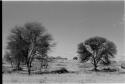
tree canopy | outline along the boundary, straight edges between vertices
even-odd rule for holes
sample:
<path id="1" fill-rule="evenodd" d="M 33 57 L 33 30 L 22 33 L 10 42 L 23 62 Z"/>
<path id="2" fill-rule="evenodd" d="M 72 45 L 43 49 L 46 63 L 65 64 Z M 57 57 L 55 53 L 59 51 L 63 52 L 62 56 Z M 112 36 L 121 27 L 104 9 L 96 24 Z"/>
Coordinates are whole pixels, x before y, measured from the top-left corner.
<path id="1" fill-rule="evenodd" d="M 113 58 L 114 56 L 117 52 L 116 46 L 113 42 L 106 39 L 106 38 L 95 36 L 97 37 L 93 37 L 88 39 L 83 42 L 82 41 L 79 45 L 78 43 L 78 51 L 77 51 L 80 57 L 82 63 L 83 62 L 91 61 L 91 62 L 94 66 L 94 70 L 98 70 L 97 69 L 98 64 L 109 65 L 110 63 L 110 58 Z"/>
<path id="2" fill-rule="evenodd" d="M 7 48 L 10 52 L 11 57 L 15 58 L 14 59 L 13 63 L 14 61 L 19 62 L 14 64 L 17 64 L 19 68 L 19 66 L 21 62 L 27 64 L 27 66 L 29 74 L 30 74 L 31 65 L 33 60 L 38 53 L 41 55 L 39 56 L 47 56 L 49 49 L 50 51 L 52 46 L 53 48 L 54 43 L 52 42 L 53 40 L 50 34 L 48 34 L 46 30 L 41 24 L 42 23 L 34 22 L 31 22 L 27 23 L 22 26 L 16 26 L 11 30 L 11 34 L 8 37 L 8 43 Z"/>

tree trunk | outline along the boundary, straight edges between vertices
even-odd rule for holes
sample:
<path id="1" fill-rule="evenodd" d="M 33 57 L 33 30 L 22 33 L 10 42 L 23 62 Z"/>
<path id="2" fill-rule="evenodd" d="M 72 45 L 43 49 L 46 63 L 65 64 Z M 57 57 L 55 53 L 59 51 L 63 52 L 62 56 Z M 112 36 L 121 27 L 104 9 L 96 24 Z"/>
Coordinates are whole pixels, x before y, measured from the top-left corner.
<path id="1" fill-rule="evenodd" d="M 28 69 L 28 73 L 30 76 L 31 73 L 30 66 Z"/>
<path id="2" fill-rule="evenodd" d="M 21 70 L 20 63 L 20 61 L 17 65 L 17 70 Z"/>
<path id="3" fill-rule="evenodd" d="M 31 67 L 29 63 L 28 65 L 28 73 L 30 76 L 31 72 Z"/>
<path id="4" fill-rule="evenodd" d="M 94 67 L 94 71 L 98 71 L 97 66 L 96 57 L 97 53 L 96 50 L 93 56 L 93 58 L 94 64 L 93 62 Z"/>
<path id="5" fill-rule="evenodd" d="M 94 71 L 98 71 L 97 66 L 98 65 L 94 64 Z"/>
<path id="6" fill-rule="evenodd" d="M 27 65 L 28 71 L 29 76 L 31 73 L 31 69 L 32 57 L 33 52 L 34 48 L 34 44 L 32 42 L 31 47 L 31 48 L 28 53 Z"/>
<path id="7" fill-rule="evenodd" d="M 13 63 L 11 61 L 11 66 L 13 70 Z"/>
<path id="8" fill-rule="evenodd" d="M 30 76 L 31 72 L 30 68 L 28 68 L 28 69 L 28 73 Z"/>

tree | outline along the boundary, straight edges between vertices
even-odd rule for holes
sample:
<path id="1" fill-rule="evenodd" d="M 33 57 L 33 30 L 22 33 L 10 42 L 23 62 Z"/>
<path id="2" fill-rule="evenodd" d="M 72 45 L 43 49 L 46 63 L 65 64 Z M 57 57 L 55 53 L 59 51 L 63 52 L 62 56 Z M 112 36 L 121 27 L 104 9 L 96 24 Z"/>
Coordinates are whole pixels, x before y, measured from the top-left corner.
<path id="1" fill-rule="evenodd" d="M 8 49 L 12 52 L 11 53 L 16 60 L 17 61 L 17 65 L 21 63 L 20 62 L 26 63 L 29 75 L 30 75 L 31 71 L 31 66 L 32 62 L 35 57 L 36 55 L 37 57 L 37 53 L 38 51 L 41 55 L 42 56 L 47 56 L 48 51 L 50 50 L 53 44 L 52 41 L 53 40 L 50 34 L 47 33 L 45 29 L 40 23 L 36 22 L 32 22 L 28 23 L 24 24 L 25 25 L 21 27 L 17 27 L 17 26 L 10 32 L 13 33 L 9 36 L 8 40 L 9 40 L 7 48 Z"/>
<path id="2" fill-rule="evenodd" d="M 103 56 L 102 60 L 101 58 L 102 62 L 100 62 L 104 65 L 108 65 L 112 63 L 111 62 L 110 58 L 114 58 L 114 56 L 117 52 L 116 46 L 113 42 L 109 41 L 105 44 L 105 47 L 104 45 L 105 49 L 99 54 Z"/>
<path id="3" fill-rule="evenodd" d="M 114 43 L 102 37 L 96 37 L 98 36 L 87 39 L 84 43 L 80 43 L 78 46 L 78 51 L 77 51 L 80 57 L 82 63 L 83 62 L 91 61 L 92 65 L 93 64 L 95 72 L 96 70 L 97 72 L 97 68 L 99 64 L 109 65 L 110 63 L 110 58 L 113 58 L 117 51 L 116 47 Z"/>
<path id="4" fill-rule="evenodd" d="M 28 54 L 28 58 L 27 62 L 28 72 L 30 74 L 31 65 L 34 58 L 35 55 L 36 57 L 36 51 L 40 53 L 41 55 L 41 56 L 45 57 L 43 56 L 47 56 L 47 52 L 49 51 L 53 44 L 51 44 L 52 39 L 51 35 L 47 33 L 43 26 L 39 23 L 27 23 L 23 26 L 25 26 L 25 29 L 23 33 L 25 33 L 23 35 L 25 39 L 30 45 L 29 44 Z"/>
<path id="5" fill-rule="evenodd" d="M 13 64 L 16 65 L 16 69 L 19 70 L 21 69 L 20 64 L 25 62 L 26 58 L 25 60 L 25 52 L 27 51 L 24 50 L 26 43 L 23 39 L 21 35 L 22 29 L 21 31 L 22 27 L 16 26 L 15 25 L 15 29 L 14 27 L 11 31 L 11 33 L 8 37 L 8 43 L 7 48 L 9 51 L 9 55 L 6 57 L 10 58 Z"/>

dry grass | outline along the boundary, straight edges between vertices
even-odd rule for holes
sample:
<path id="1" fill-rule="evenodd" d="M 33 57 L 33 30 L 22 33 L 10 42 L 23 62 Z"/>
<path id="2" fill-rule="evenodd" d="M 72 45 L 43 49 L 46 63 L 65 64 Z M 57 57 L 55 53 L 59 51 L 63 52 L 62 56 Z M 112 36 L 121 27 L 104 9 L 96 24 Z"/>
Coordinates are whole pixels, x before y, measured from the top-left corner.
<path id="1" fill-rule="evenodd" d="M 3 84 L 7 84 L 12 83 L 10 84 L 16 83 L 18 84 L 23 83 L 24 84 L 29 83 L 27 84 L 31 83 L 35 84 L 38 83 L 36 84 L 43 83 L 125 83 L 125 71 L 115 72 L 95 72 L 84 69 L 83 67 L 81 68 L 78 67 L 79 64 L 76 62 L 68 61 L 63 64 L 61 64 L 63 66 L 58 66 L 56 65 L 61 65 L 58 63 L 53 64 L 55 63 L 53 63 L 51 67 L 49 69 L 51 70 L 58 69 L 62 67 L 64 67 L 64 65 L 66 65 L 65 67 L 70 71 L 74 71 L 77 73 L 73 73 L 57 74 L 32 74 L 30 77 L 27 73 L 27 72 L 23 74 L 19 73 L 3 74 Z"/>

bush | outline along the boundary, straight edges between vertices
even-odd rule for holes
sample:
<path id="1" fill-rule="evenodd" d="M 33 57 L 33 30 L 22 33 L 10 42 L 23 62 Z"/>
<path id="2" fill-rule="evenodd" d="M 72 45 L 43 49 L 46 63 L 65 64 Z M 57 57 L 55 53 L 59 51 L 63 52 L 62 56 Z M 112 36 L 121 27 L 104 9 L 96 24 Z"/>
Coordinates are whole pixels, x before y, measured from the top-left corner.
<path id="1" fill-rule="evenodd" d="M 53 71 L 52 72 L 52 73 L 56 73 L 60 74 L 65 73 L 69 73 L 69 71 L 65 68 L 61 68 L 61 69 Z"/>
<path id="2" fill-rule="evenodd" d="M 102 69 L 102 71 L 107 72 L 114 72 L 118 70 L 115 69 L 107 68 L 103 68 L 105 69 Z"/>
<path id="3" fill-rule="evenodd" d="M 125 69 L 125 63 L 123 63 L 122 65 L 121 63 L 121 68 L 124 69 Z"/>

